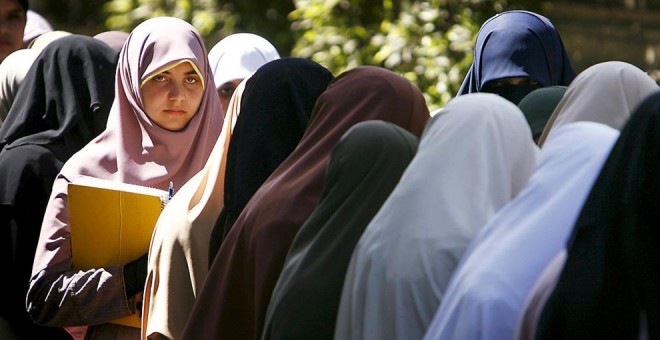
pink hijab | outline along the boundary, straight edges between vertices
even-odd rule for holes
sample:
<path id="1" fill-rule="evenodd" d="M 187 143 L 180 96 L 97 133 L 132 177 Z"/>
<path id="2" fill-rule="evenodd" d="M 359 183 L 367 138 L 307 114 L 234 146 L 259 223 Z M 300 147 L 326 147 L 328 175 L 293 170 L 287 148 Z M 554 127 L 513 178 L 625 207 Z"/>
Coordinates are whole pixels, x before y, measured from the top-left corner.
<path id="1" fill-rule="evenodd" d="M 133 30 L 119 56 L 116 79 L 115 98 L 109 116 L 106 130 L 86 146 L 65 165 L 61 174 L 70 181 L 81 175 L 158 188 L 167 189 L 170 180 L 179 188 L 203 167 L 220 133 L 223 121 L 220 102 L 215 87 L 205 48 L 199 34 L 194 27 L 182 20 L 170 17 L 160 17 L 147 20 Z M 165 130 L 151 121 L 144 110 L 140 87 L 143 81 L 172 63 L 185 60 L 191 62 L 200 73 L 204 87 L 204 94 L 198 111 L 185 129 L 175 132 Z"/>

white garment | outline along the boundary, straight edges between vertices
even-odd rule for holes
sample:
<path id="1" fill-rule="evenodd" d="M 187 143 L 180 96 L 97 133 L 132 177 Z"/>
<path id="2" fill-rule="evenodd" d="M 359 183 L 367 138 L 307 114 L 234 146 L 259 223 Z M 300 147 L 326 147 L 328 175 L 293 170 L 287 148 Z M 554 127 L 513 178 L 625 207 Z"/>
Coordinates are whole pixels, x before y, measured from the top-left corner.
<path id="1" fill-rule="evenodd" d="M 398 185 L 366 229 L 352 255 L 343 288 L 335 334 L 336 339 L 420 339 L 443 298 L 449 279 L 471 239 L 501 207 L 514 198 L 522 188 L 534 169 L 539 151 L 533 142 L 530 130 L 522 113 L 515 105 L 496 95 L 483 93 L 458 96 L 432 118 L 422 136 L 417 154 L 403 175 Z"/>
<path id="2" fill-rule="evenodd" d="M 578 121 L 591 121 L 605 124 L 617 130 L 621 130 L 633 111 L 645 97 L 659 88 L 656 82 L 647 74 L 635 66 L 628 63 L 617 61 L 610 61 L 597 64 L 590 67 L 579 74 L 569 86 L 561 101 L 557 105 L 540 138 L 539 145 L 543 146 L 544 142 L 552 131 L 560 126 Z"/>
<path id="3" fill-rule="evenodd" d="M 512 339 L 515 333 L 518 319 L 530 289 L 548 263 L 564 248 L 573 226 L 597 176 L 619 134 L 617 130 L 600 123 L 578 122 L 561 126 L 554 131 L 543 148 L 539 165 L 523 191 L 500 211 L 473 241 L 451 281 L 444 300 L 427 332 L 425 339 Z"/>
<path id="4" fill-rule="evenodd" d="M 26 14 L 26 23 L 24 31 L 23 39 L 24 43 L 29 42 L 41 35 L 45 33 L 51 32 L 54 30 L 50 23 L 43 16 L 36 12 L 32 10 L 28 10 Z"/>
<path id="5" fill-rule="evenodd" d="M 566 249 L 562 249 L 550 262 L 543 270 L 530 290 L 530 292 L 521 310 L 516 332 L 513 338 L 515 340 L 534 340 L 538 324 L 545 305 L 557 284 L 567 257 Z"/>
<path id="6" fill-rule="evenodd" d="M 275 47 L 265 39 L 257 35 L 248 33 L 238 33 L 227 36 L 215 45 L 210 51 L 208 56 L 210 65 L 214 75 L 214 81 L 217 89 L 228 81 L 238 79 L 244 79 L 253 73 L 261 66 L 266 63 L 280 58 L 280 57 Z"/>
<path id="7" fill-rule="evenodd" d="M 0 64 L 0 127 L 6 117 L 13 103 L 19 88 L 31 66 L 39 55 L 39 51 L 26 49 L 20 49 L 8 55 Z"/>
<path id="8" fill-rule="evenodd" d="M 172 339 L 180 338 L 197 297 L 207 276 L 210 265 L 208 261 L 209 245 L 212 229 L 223 206 L 225 170 L 228 146 L 240 109 L 241 99 L 247 80 L 243 80 L 237 88 L 231 100 L 221 133 L 203 169 L 194 176 L 179 189 L 175 189 L 175 195 L 162 212 L 153 231 L 149 252 L 147 277 L 143 294 L 142 335 L 143 339 L 158 333 Z"/>

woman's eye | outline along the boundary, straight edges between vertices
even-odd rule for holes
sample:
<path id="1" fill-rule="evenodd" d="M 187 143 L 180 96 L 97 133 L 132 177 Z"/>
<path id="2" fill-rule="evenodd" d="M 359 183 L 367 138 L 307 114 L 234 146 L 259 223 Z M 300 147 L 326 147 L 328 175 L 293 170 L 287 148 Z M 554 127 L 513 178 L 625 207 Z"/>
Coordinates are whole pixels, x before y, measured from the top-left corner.
<path id="1" fill-rule="evenodd" d="M 20 21 L 25 20 L 25 17 L 23 13 L 19 11 L 15 11 L 11 13 L 6 17 L 6 20 L 11 21 Z"/>
<path id="2" fill-rule="evenodd" d="M 221 88 L 220 91 L 221 94 L 227 96 L 231 96 L 233 93 L 235 89 L 231 87 L 224 87 L 226 88 Z"/>
<path id="3" fill-rule="evenodd" d="M 154 80 L 158 82 L 162 82 L 166 80 L 165 76 L 161 75 L 157 75 L 153 77 Z"/>
<path id="4" fill-rule="evenodd" d="M 185 79 L 186 83 L 190 84 L 194 84 L 198 82 L 199 80 L 195 77 L 188 77 Z"/>

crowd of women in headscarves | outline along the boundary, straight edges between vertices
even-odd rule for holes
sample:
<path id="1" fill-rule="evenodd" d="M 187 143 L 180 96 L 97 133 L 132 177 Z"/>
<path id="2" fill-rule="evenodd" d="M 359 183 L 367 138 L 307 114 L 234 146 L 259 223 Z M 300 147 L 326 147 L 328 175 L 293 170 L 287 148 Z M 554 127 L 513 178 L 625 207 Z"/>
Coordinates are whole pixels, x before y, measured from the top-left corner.
<path id="1" fill-rule="evenodd" d="M 169 17 L 148 19 L 129 33 L 105 32 L 93 37 L 51 30 L 42 31 L 30 46 L 8 55 L 0 65 L 0 237 L 9 288 L 0 306 L 0 337 L 10 339 L 485 339 L 660 339 L 660 254 L 656 229 L 660 159 L 654 149 L 660 135 L 660 89 L 652 78 L 634 65 L 618 61 L 599 62 L 576 75 L 556 29 L 546 17 L 522 10 L 500 13 L 484 23 L 478 33 L 473 62 L 457 96 L 442 108 L 430 114 L 420 89 L 402 76 L 379 66 L 358 66 L 336 75 L 311 60 L 281 56 L 270 41 L 251 33 L 230 34 L 207 51 L 200 34 L 186 21 Z M 172 182 L 177 190 L 158 218 L 147 250 L 131 262 L 82 269 L 73 266 L 68 185 L 84 177 L 167 190 Z"/>

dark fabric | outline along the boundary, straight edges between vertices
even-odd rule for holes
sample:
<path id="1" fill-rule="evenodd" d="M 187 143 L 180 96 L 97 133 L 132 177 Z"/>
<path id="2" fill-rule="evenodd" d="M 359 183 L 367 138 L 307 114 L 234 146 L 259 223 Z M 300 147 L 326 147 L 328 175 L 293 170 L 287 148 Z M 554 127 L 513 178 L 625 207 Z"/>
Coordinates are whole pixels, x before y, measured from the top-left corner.
<path id="1" fill-rule="evenodd" d="M 105 128 L 108 114 L 114 95 L 114 82 L 110 78 L 114 79 L 118 56 L 117 52 L 102 42 L 92 38 L 80 35 L 72 35 L 57 40 L 47 46 L 42 52 L 26 75 L 5 121 L 0 129 L 0 149 L 9 149 L 22 145 L 49 145 L 57 143 L 64 147 L 54 151 L 61 158 L 67 158 L 78 150 Z"/>
<path id="2" fill-rule="evenodd" d="M 131 261 L 123 266 L 124 282 L 125 289 L 127 297 L 132 297 L 138 293 L 143 291 L 145 284 L 147 275 L 148 253 L 146 253 L 138 258 Z"/>
<path id="3" fill-rule="evenodd" d="M 457 95 L 478 92 L 482 92 L 484 85 L 490 81 L 504 78 L 521 77 L 532 79 L 544 86 L 558 85 L 567 86 L 575 78 L 576 74 L 571 64 L 559 35 L 555 28 L 547 18 L 532 12 L 516 10 L 500 13 L 486 21 L 481 27 L 476 40 L 473 63 L 468 72 Z"/>
<path id="4" fill-rule="evenodd" d="M 38 332 L 53 330 L 53 338 L 62 335 L 61 330 L 35 326 L 26 311 L 25 302 L 34 256 L 44 214 L 51 192 L 54 179 L 68 158 L 86 143 L 103 130 L 113 98 L 114 75 L 117 59 L 117 52 L 92 38 L 81 36 L 71 36 L 54 42 L 45 49 L 35 62 L 35 67 L 28 73 L 7 119 L 0 130 L 4 147 L 0 154 L 0 238 L 5 244 L 1 247 L 0 266 L 12 274 L 4 280 L 8 293 L 0 304 L 1 316 L 8 319 L 17 332 L 31 337 Z"/>
<path id="5" fill-rule="evenodd" d="M 660 176 L 660 92 L 656 92 L 645 100 L 635 111 L 621 133 L 590 193 L 577 221 L 567 248 L 567 259 L 557 285 L 545 306 L 539 321 L 536 339 L 638 339 L 642 315 L 645 315 L 649 339 L 660 339 L 660 239 Z"/>
<path id="6" fill-rule="evenodd" d="M 298 146 L 257 191 L 244 209 L 224 241 L 211 267 L 204 285 L 198 296 L 184 333 L 184 338 L 255 339 L 260 336 L 268 303 L 290 245 L 296 233 L 318 203 L 324 183 L 324 172 L 331 149 L 348 129 L 359 122 L 369 120 L 384 120 L 392 122 L 419 136 L 430 116 L 421 91 L 402 76 L 380 67 L 360 66 L 345 72 L 333 80 L 317 101 L 307 128 Z"/>
<path id="7" fill-rule="evenodd" d="M 223 207 L 218 218 L 215 223 L 214 227 L 211 231 L 209 244 L 208 263 L 209 268 L 210 268 L 215 258 L 220 247 L 222 242 L 226 236 L 225 230 L 229 231 L 234 222 L 229 220 L 229 216 L 226 209 Z"/>
<path id="8" fill-rule="evenodd" d="M 357 124 L 346 132 L 332 151 L 326 172 L 325 187 L 319 204 L 294 238 L 269 304 L 262 339 L 332 339 L 345 275 L 353 250 L 364 230 L 396 185 L 417 150 L 418 138 L 407 131 L 393 124 L 380 121 L 369 121 Z"/>
<path id="9" fill-rule="evenodd" d="M 236 219 L 252 196 L 270 175 L 295 148 L 299 142 L 307 126 L 315 102 L 334 77 L 328 70 L 316 63 L 305 59 L 295 58 L 283 58 L 268 63 L 259 68 L 248 80 L 243 91 L 240 112 L 231 137 L 227 156 L 224 189 L 224 208 L 213 231 L 209 250 L 211 263 L 220 246 Z"/>
<path id="10" fill-rule="evenodd" d="M 522 99 L 518 105 L 521 110 L 524 114 L 527 121 L 531 129 L 533 136 L 540 136 L 544 129 L 549 119 L 557 105 L 562 98 L 567 89 L 567 86 L 549 86 L 532 91 Z"/>
<path id="11" fill-rule="evenodd" d="M 18 0 L 18 2 L 20 5 L 24 10 L 26 13 L 29 9 L 29 4 L 28 0 Z"/>
<path id="12" fill-rule="evenodd" d="M 69 339 L 68 333 L 60 328 L 35 325 L 25 310 L 25 302 L 32 265 L 43 216 L 50 194 L 53 181 L 63 163 L 53 156 L 49 149 L 39 146 L 29 145 L 5 151 L 0 154 L 0 194 L 13 203 L 0 203 L 0 265 L 8 274 L 3 281 L 5 293 L 0 304 L 0 317 L 6 320 L 16 336 L 23 339 Z M 9 190 L 13 190 L 10 196 Z"/>
<path id="13" fill-rule="evenodd" d="M 491 93 L 496 94 L 508 100 L 514 104 L 518 105 L 521 100 L 528 94 L 533 91 L 542 87 L 542 85 L 538 84 L 508 84 L 491 87 L 487 84 L 486 84 L 482 92 Z"/>

